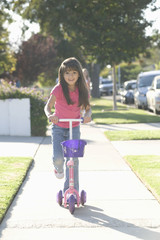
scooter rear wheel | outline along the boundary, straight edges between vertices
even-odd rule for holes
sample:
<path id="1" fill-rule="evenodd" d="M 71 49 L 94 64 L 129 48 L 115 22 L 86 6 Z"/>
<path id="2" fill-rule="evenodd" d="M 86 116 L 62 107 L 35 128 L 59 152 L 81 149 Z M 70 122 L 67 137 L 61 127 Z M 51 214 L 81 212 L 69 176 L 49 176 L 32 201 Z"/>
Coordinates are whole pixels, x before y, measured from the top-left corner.
<path id="1" fill-rule="evenodd" d="M 75 209 L 75 204 L 76 200 L 74 196 L 75 195 L 71 195 L 69 198 L 68 202 L 69 204 L 69 210 L 71 214 L 73 214 Z"/>
<path id="2" fill-rule="evenodd" d="M 80 199 L 82 205 L 84 205 L 86 202 L 86 193 L 83 189 L 81 192 Z"/>
<path id="3" fill-rule="evenodd" d="M 62 190 L 60 190 L 57 194 L 57 203 L 61 206 L 62 205 L 62 201 L 63 197 Z"/>

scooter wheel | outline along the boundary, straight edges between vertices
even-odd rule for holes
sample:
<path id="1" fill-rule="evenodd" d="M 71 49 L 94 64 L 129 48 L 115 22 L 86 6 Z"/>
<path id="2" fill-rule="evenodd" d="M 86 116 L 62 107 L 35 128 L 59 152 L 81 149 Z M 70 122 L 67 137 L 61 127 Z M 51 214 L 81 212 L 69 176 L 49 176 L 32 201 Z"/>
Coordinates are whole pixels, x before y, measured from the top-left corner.
<path id="1" fill-rule="evenodd" d="M 86 193 L 83 189 L 81 192 L 80 199 L 82 205 L 84 205 L 86 202 Z"/>
<path id="2" fill-rule="evenodd" d="M 74 196 L 75 195 L 71 195 L 69 198 L 68 202 L 69 204 L 69 210 L 71 214 L 73 214 L 75 209 L 75 202 L 76 200 Z"/>
<path id="3" fill-rule="evenodd" d="M 62 190 L 60 190 L 57 194 L 57 203 L 61 206 L 62 205 L 62 201 L 63 197 Z"/>

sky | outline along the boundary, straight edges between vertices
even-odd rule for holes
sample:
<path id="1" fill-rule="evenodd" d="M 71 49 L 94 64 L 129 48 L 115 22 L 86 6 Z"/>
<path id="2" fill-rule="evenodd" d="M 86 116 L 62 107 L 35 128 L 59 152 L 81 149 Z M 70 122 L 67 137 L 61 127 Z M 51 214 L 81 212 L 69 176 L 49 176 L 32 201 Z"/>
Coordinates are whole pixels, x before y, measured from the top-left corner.
<path id="1" fill-rule="evenodd" d="M 153 28 L 154 29 L 155 29 L 159 30 L 160 33 L 160 10 L 159 8 L 156 12 L 151 12 L 150 8 L 148 8 L 145 12 L 145 16 L 148 21 L 152 21 L 153 20 L 154 22 L 152 28 L 150 28 L 146 29 L 146 34 L 148 35 L 152 35 Z M 159 7 L 160 8 L 160 0 L 157 0 L 156 3 L 156 7 Z"/>
<path id="2" fill-rule="evenodd" d="M 9 36 L 9 41 L 14 49 L 16 49 L 19 44 L 20 46 L 21 41 L 23 40 L 27 40 L 31 37 L 32 33 L 38 33 L 40 30 L 39 25 L 35 23 L 29 23 L 29 21 L 25 20 L 25 21 L 18 15 L 14 13 L 12 13 L 12 15 L 14 22 L 8 26 Z M 22 30 L 21 30 L 24 24 L 25 23 L 29 28 L 25 33 L 25 34 L 22 40 Z"/>
<path id="3" fill-rule="evenodd" d="M 13 16 L 14 22 L 8 26 L 8 31 L 10 32 L 9 39 L 13 49 L 16 49 L 19 44 L 20 46 L 20 44 L 22 40 L 22 33 L 21 29 L 23 25 L 23 21 L 21 17 L 20 16 L 13 13 Z M 149 7 L 145 12 L 145 16 L 148 21 L 154 21 L 152 28 L 147 28 L 146 31 L 146 35 L 152 35 L 153 29 L 157 29 L 160 33 L 160 9 L 155 12 L 151 12 Z M 26 31 L 23 40 L 27 40 L 31 37 L 32 33 L 36 33 L 39 32 L 40 29 L 38 24 L 34 23 L 30 24 L 29 21 L 25 21 L 28 27 L 29 25 L 29 30 Z M 156 5 L 158 7 L 160 7 L 160 0 L 157 0 Z"/>

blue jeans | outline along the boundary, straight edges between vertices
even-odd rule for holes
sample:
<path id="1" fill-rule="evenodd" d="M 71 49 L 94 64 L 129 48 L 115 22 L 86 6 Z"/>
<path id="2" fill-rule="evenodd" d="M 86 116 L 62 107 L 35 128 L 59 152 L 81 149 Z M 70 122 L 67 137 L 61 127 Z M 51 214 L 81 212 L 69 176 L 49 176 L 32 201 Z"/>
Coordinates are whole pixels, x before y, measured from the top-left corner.
<path id="1" fill-rule="evenodd" d="M 69 129 L 67 128 L 63 128 L 56 125 L 53 125 L 52 130 L 52 136 L 53 154 L 53 163 L 56 170 L 56 171 L 60 173 L 63 172 L 64 166 L 64 162 L 65 162 L 62 149 L 61 142 L 65 141 L 69 139 Z M 77 158 L 73 158 L 74 162 L 74 187 L 78 192 L 79 190 L 79 159 Z M 64 193 L 69 187 L 69 169 L 67 166 L 67 161 L 69 160 L 67 157 L 66 162 L 66 170 L 64 186 Z M 80 139 L 80 126 L 79 126 L 72 128 L 72 133 L 73 139 Z"/>

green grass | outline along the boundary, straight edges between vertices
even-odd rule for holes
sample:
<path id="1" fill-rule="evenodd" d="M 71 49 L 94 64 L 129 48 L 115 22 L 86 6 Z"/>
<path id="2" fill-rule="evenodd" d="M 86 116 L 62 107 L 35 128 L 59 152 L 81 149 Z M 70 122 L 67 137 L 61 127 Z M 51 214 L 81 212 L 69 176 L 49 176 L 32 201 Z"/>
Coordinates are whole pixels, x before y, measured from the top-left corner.
<path id="1" fill-rule="evenodd" d="M 144 156 L 125 156 L 125 160 L 126 160 L 133 170 L 146 186 L 153 194 L 158 200 L 160 203 L 160 156 L 146 155 L 142 155 Z"/>
<path id="2" fill-rule="evenodd" d="M 111 141 L 119 141 L 136 140 L 156 140 L 160 139 L 160 130 L 129 130 L 126 130 L 122 131 L 105 131 L 105 136 Z"/>
<path id="3" fill-rule="evenodd" d="M 26 175 L 26 173 L 32 161 L 32 158 L 16 157 L 0 157 L 0 222 L 1 222 L 5 214 L 13 199 L 22 183 Z"/>
<path id="4" fill-rule="evenodd" d="M 149 111 L 139 110 L 141 109 L 130 108 L 125 105 L 121 104 L 122 103 L 117 103 L 117 109 L 119 110 L 112 110 L 113 108 L 113 101 L 102 98 L 98 99 L 91 99 L 92 113 L 92 117 L 94 122 L 98 124 L 117 124 L 136 123 L 148 123 L 159 122 L 160 120 L 160 116 L 151 114 Z"/>

